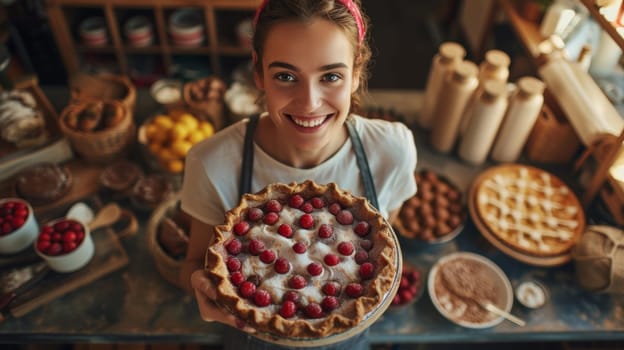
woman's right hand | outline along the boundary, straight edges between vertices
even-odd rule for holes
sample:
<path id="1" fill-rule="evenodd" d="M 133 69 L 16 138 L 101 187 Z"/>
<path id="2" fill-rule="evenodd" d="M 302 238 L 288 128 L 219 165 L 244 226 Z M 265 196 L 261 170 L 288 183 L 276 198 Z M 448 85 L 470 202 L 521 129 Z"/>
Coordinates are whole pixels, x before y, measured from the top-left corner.
<path id="1" fill-rule="evenodd" d="M 200 269 L 193 272 L 191 276 L 191 285 L 194 291 L 198 303 L 200 314 L 203 320 L 208 322 L 215 321 L 223 323 L 240 329 L 249 333 L 254 333 L 255 329 L 245 325 L 244 321 L 241 320 L 230 313 L 217 306 L 215 302 L 217 296 L 215 287 L 211 280 L 206 275 L 204 270 Z"/>

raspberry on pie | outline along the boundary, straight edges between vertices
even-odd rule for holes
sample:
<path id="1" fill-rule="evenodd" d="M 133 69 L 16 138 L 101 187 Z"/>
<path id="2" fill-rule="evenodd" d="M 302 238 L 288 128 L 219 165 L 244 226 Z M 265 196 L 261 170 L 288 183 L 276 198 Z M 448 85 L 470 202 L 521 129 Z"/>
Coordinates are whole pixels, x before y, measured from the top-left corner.
<path id="1" fill-rule="evenodd" d="M 215 227 L 215 242 L 206 252 L 206 271 L 217 287 L 217 299 L 221 306 L 264 334 L 284 339 L 317 339 L 349 331 L 381 315 L 390 303 L 399 285 L 400 251 L 395 235 L 390 226 L 365 198 L 355 196 L 339 188 L 335 183 L 319 185 L 310 180 L 300 184 L 272 184 L 256 194 L 245 194 L 239 205 L 226 213 L 225 224 Z M 259 245 L 266 249 L 259 253 Z"/>

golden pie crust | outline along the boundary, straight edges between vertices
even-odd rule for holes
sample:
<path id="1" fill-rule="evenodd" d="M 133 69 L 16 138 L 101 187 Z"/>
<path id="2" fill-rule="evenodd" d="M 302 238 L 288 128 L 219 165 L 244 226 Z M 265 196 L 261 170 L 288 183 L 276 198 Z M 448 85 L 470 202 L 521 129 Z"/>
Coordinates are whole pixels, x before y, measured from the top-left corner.
<path id="1" fill-rule="evenodd" d="M 257 330 L 280 338 L 301 339 L 321 338 L 348 331 L 361 323 L 376 311 L 383 312 L 381 305 L 396 288 L 397 278 L 400 268 L 400 249 L 393 231 L 384 218 L 362 197 L 358 197 L 338 188 L 337 184 L 319 185 L 310 180 L 300 184 L 272 184 L 256 194 L 245 194 L 239 205 L 226 213 L 225 223 L 215 227 L 215 241 L 206 251 L 205 269 L 217 287 L 218 303 Z M 243 297 L 238 287 L 234 284 L 228 263 L 232 255 L 242 262 L 240 271 L 247 280 L 257 285 L 256 291 L 261 289 L 269 292 L 271 300 L 268 306 L 257 306 L 254 297 Z M 273 262 L 267 264 L 250 252 L 249 243 L 253 239 L 263 241 L 265 248 L 274 251 L 277 258 L 286 258 L 290 266 L 288 273 L 278 273 Z M 293 208 L 288 200 L 298 194 L 309 204 L 315 198 L 322 198 L 323 207 L 316 206 L 309 214 L 314 218 L 314 226 L 308 229 L 301 226 L 300 218 L 306 213 L 302 207 Z M 287 292 L 299 294 L 295 316 L 284 317 L 280 314 Z M 282 206 L 277 223 L 272 225 L 263 222 L 268 212 L 266 203 L 275 198 Z M 334 295 L 339 305 L 332 309 L 324 309 L 325 284 L 331 284 L 337 287 Z M 350 212 L 354 219 L 352 224 L 342 224 L 338 222 L 336 211 L 331 209 L 336 202 L 340 205 L 341 210 Z M 263 219 L 254 222 L 246 216 L 250 208 L 263 208 Z M 307 306 L 313 303 L 320 304 L 323 309 L 322 315 L 312 317 L 307 314 Z M 305 288 L 292 288 L 289 281 L 296 275 L 303 276 L 306 281 Z M 236 256 L 230 252 L 228 244 L 237 238 L 244 248 Z M 251 226 L 245 235 L 237 235 L 235 225 L 246 220 Z M 293 235 L 287 238 L 279 234 L 278 228 L 282 224 L 291 224 Z M 321 237 L 319 227 L 323 224 L 332 225 L 334 229 L 331 237 Z M 351 254 L 341 254 L 337 247 L 344 242 L 351 242 L 354 249 Z M 311 274 L 307 268 L 312 262 L 323 266 L 323 272 L 317 276 Z M 363 288 L 358 296 L 348 295 L 348 284 L 359 284 Z M 361 270 L 364 264 L 373 265 L 373 275 L 363 277 Z M 303 253 L 294 252 L 294 244 L 298 242 L 303 243 L 308 249 Z M 338 256 L 340 262 L 334 265 L 325 262 L 326 255 Z M 362 222 L 367 222 L 369 229 L 365 235 L 355 227 Z"/>
<path id="2" fill-rule="evenodd" d="M 553 257 L 568 253 L 578 240 L 583 232 L 585 225 L 585 218 L 582 206 L 573 191 L 561 180 L 549 172 L 530 166 L 514 164 L 504 165 L 489 169 L 479 177 L 475 187 L 473 200 L 478 218 L 492 235 L 509 247 L 524 254 L 541 257 Z"/>

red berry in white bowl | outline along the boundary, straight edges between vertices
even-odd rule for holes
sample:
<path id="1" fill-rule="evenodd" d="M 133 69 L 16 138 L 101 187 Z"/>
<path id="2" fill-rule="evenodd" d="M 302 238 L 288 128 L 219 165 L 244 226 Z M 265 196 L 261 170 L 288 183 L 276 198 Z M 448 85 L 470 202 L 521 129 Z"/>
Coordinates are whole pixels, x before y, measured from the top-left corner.
<path id="1" fill-rule="evenodd" d="M 89 228 L 78 220 L 67 218 L 62 218 L 50 222 L 42 227 L 35 242 L 35 252 L 45 260 L 52 270 L 57 272 L 66 273 L 75 271 L 83 267 L 90 261 L 94 254 L 95 250 L 95 246 L 90 234 Z"/>
<path id="2" fill-rule="evenodd" d="M 404 264 L 402 272 L 398 290 L 392 301 L 391 306 L 402 306 L 410 304 L 416 300 L 421 294 L 423 286 L 421 273 L 419 269 L 413 266 Z"/>
<path id="3" fill-rule="evenodd" d="M 12 254 L 17 253 L 31 245 L 36 238 L 39 232 L 39 227 L 34 215 L 32 208 L 27 202 L 19 198 L 6 198 L 0 200 L 0 254 Z"/>
<path id="4" fill-rule="evenodd" d="M 72 219 L 63 219 L 52 224 L 49 224 L 43 227 L 37 239 L 37 248 L 41 253 L 52 256 L 69 253 L 73 251 L 81 244 L 84 239 L 84 228 L 82 224 Z"/>
<path id="5" fill-rule="evenodd" d="M 28 207 L 22 202 L 12 200 L 8 200 L 0 205 L 0 237 L 8 235 L 16 231 L 24 225 L 28 217 L 29 211 Z"/>

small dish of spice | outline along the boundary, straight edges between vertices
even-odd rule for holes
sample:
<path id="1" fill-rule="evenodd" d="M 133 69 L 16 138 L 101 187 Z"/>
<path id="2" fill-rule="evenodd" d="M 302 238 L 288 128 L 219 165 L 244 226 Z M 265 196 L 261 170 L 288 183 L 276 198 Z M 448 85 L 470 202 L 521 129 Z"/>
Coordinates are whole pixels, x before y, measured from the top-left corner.
<path id="1" fill-rule="evenodd" d="M 515 295 L 517 300 L 523 305 L 528 308 L 535 309 L 539 308 L 545 305 L 548 299 L 548 293 L 546 287 L 540 283 L 534 280 L 528 280 L 522 282 L 516 286 L 515 291 Z"/>

